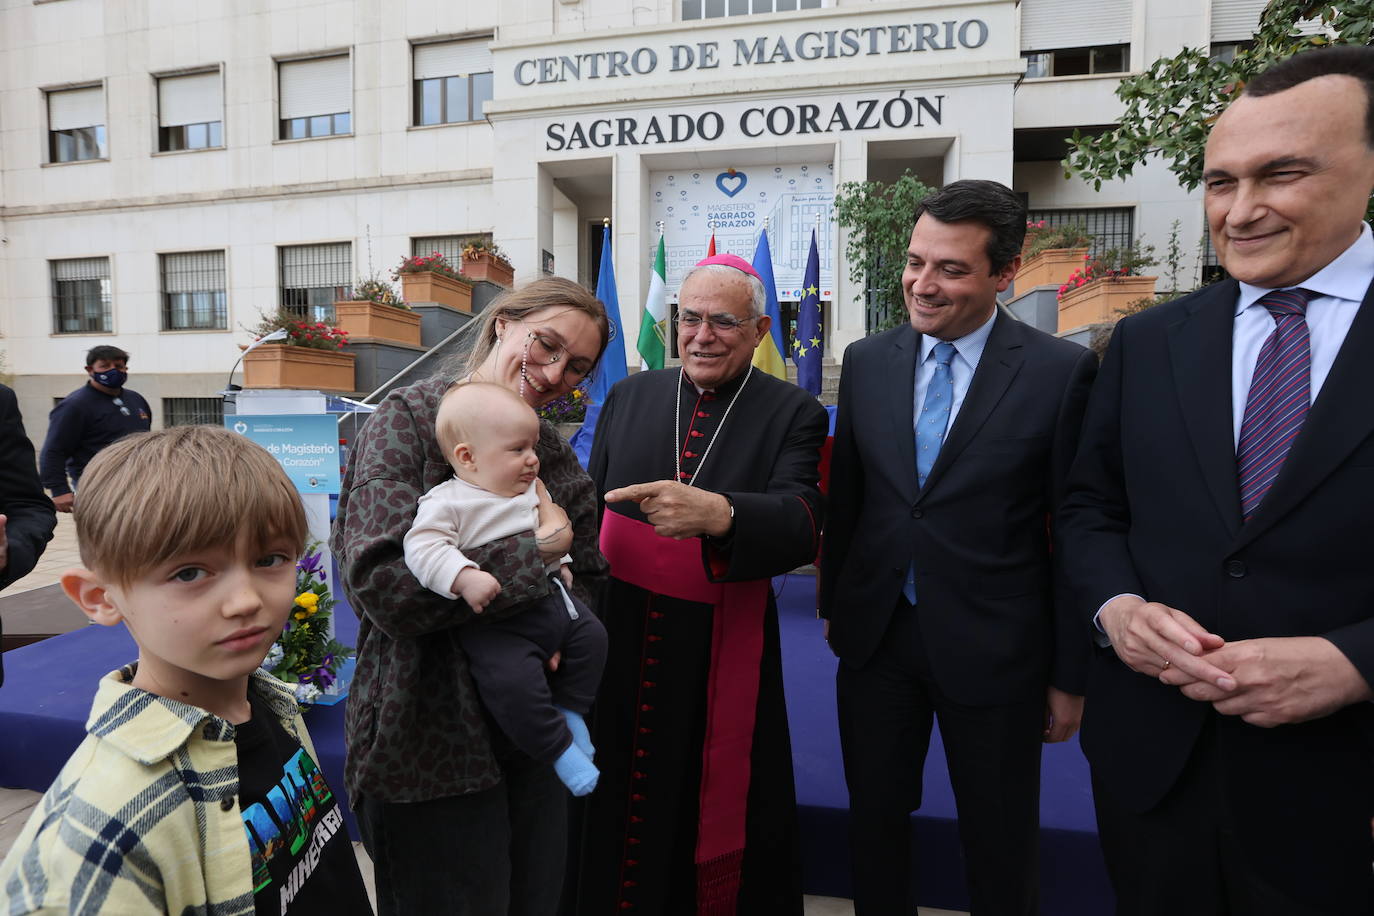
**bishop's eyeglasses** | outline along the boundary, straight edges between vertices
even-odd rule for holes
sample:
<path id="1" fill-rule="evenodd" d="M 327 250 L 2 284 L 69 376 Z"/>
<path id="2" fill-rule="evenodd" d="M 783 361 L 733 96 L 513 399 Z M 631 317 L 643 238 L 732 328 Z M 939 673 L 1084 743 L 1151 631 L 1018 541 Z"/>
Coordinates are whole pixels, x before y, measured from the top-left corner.
<path id="1" fill-rule="evenodd" d="M 739 331 L 744 324 L 757 320 L 759 316 L 752 316 L 741 319 L 727 312 L 714 312 L 705 317 L 691 310 L 681 310 L 675 319 L 677 326 L 690 332 L 696 332 L 704 323 L 708 323 L 716 333 L 727 334 Z"/>

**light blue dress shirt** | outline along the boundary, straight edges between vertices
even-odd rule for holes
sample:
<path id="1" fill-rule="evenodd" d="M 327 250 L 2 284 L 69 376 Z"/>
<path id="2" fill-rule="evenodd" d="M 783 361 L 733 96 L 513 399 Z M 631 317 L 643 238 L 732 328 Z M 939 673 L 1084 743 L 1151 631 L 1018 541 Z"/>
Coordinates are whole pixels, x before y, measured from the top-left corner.
<path id="1" fill-rule="evenodd" d="M 966 395 L 986 344 L 997 313 L 996 307 L 989 318 L 979 327 L 963 337 L 950 341 L 957 352 L 950 365 L 953 385 L 953 395 L 948 426 L 944 433 L 952 426 Z M 927 389 L 935 372 L 936 362 L 932 355 L 934 348 L 941 340 L 929 335 L 920 335 L 920 350 L 915 370 L 913 405 L 924 405 Z"/>

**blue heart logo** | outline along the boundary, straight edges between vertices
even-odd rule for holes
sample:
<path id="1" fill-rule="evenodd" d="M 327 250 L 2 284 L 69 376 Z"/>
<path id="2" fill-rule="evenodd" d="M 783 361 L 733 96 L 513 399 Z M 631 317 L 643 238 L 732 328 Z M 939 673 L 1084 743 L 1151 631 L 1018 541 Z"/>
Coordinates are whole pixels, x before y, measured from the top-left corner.
<path id="1" fill-rule="evenodd" d="M 742 172 L 736 170 L 733 175 L 724 171 L 716 177 L 715 184 L 721 191 L 729 197 L 734 197 L 747 185 L 747 176 Z"/>

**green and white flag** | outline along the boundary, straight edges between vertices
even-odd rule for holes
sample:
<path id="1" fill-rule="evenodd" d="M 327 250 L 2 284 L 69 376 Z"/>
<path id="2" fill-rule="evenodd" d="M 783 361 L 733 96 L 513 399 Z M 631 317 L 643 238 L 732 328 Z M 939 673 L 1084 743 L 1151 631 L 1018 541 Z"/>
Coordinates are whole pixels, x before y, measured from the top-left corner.
<path id="1" fill-rule="evenodd" d="M 650 286 L 643 313 L 637 347 L 641 356 L 641 368 L 646 369 L 662 369 L 665 363 L 667 323 L 666 284 L 666 262 L 664 238 L 661 231 L 651 277 Z"/>

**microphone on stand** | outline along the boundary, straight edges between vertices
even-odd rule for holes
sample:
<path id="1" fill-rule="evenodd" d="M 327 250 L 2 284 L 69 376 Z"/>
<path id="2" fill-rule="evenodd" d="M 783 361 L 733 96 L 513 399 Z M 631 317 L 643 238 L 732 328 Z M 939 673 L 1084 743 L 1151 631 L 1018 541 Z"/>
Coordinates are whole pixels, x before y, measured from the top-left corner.
<path id="1" fill-rule="evenodd" d="M 225 390 L 225 394 L 242 390 L 242 386 L 233 384 L 232 379 L 234 373 L 243 360 L 247 353 L 266 343 L 284 339 L 288 337 L 288 331 L 284 328 L 278 328 L 249 345 L 243 350 L 230 371 Z"/>

